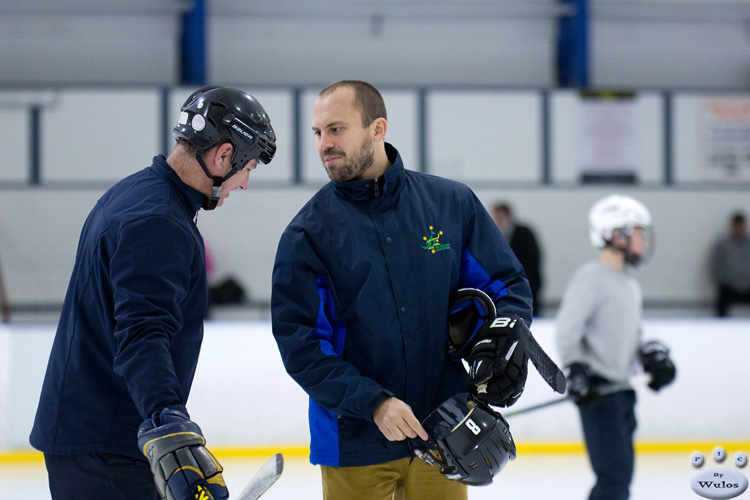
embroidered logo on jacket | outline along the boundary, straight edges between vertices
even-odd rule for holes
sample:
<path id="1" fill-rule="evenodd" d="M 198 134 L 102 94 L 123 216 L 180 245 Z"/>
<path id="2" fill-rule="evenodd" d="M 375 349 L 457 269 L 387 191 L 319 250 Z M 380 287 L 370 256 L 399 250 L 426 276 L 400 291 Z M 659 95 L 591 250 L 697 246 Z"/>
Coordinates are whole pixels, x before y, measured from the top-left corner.
<path id="1" fill-rule="evenodd" d="M 441 235 L 443 235 L 442 231 L 435 232 L 433 226 L 429 227 L 430 232 L 430 236 L 424 236 L 423 238 L 425 245 L 420 247 L 427 250 L 434 254 L 438 251 L 446 250 L 450 249 L 450 243 L 441 244 L 439 240 Z"/>

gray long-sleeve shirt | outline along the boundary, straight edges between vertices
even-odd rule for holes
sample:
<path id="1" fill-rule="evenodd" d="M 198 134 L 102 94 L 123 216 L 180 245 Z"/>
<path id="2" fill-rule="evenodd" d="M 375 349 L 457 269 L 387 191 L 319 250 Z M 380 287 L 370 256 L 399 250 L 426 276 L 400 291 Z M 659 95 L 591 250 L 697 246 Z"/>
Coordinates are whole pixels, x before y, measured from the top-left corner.
<path id="1" fill-rule="evenodd" d="M 590 262 L 580 267 L 567 285 L 557 317 L 557 327 L 556 344 L 564 366 L 577 362 L 587 364 L 593 374 L 603 377 L 612 382 L 626 382 L 634 372 L 641 335 L 642 307 L 642 291 L 636 280 L 625 271 L 619 271 L 605 266 L 598 262 Z"/>

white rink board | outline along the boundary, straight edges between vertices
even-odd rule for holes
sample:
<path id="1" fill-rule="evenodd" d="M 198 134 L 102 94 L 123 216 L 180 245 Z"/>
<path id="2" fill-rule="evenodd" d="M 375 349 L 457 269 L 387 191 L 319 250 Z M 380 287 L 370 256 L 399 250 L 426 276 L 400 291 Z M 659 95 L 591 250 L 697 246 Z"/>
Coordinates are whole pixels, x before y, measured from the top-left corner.
<path id="1" fill-rule="evenodd" d="M 285 373 L 268 321 L 211 321 L 206 324 L 204 344 L 188 407 L 193 419 L 200 424 L 209 442 L 216 446 L 248 448 L 269 445 L 306 445 L 309 440 L 307 421 L 308 396 Z M 670 347 L 678 368 L 678 378 L 673 385 L 656 394 L 644 387 L 638 389 L 638 439 L 644 441 L 695 442 L 715 441 L 722 442 L 748 440 L 747 416 L 750 404 L 746 389 L 748 353 L 750 349 L 750 321 L 737 319 L 720 320 L 705 318 L 669 319 L 647 319 L 644 326 L 645 338 L 662 340 Z M 33 420 L 55 325 L 0 325 L 0 451 L 29 449 L 28 436 Z M 565 403 L 508 419 L 517 443 L 579 442 L 581 438 L 578 418 L 573 404 Z M 526 390 L 514 410 L 559 397 L 548 388 L 531 366 Z M 535 322 L 532 329 L 540 344 L 557 360 L 553 339 L 554 320 L 540 319 Z"/>

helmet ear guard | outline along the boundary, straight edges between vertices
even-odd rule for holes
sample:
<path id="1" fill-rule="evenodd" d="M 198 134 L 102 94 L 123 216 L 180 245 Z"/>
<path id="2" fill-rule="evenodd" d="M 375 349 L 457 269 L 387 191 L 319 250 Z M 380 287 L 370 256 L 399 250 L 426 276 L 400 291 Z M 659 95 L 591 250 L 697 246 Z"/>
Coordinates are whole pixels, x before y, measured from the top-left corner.
<path id="1" fill-rule="evenodd" d="M 255 132 L 254 127 L 244 122 L 235 115 L 230 113 L 222 118 L 222 123 L 229 129 L 229 138 L 233 145 L 240 145 L 253 146 L 251 147 L 235 147 L 235 152 L 232 161 L 232 170 L 239 171 L 251 160 L 257 158 L 264 164 L 270 163 L 274 156 L 276 151 L 275 138 L 270 140 L 262 134 Z M 270 128 L 270 121 L 268 125 Z"/>
<path id="2" fill-rule="evenodd" d="M 437 408 L 421 423 L 430 436 L 430 440 L 426 442 L 418 438 L 410 439 L 410 444 L 415 455 L 426 463 L 440 468 L 440 472 L 447 478 L 467 485 L 480 486 L 491 484 L 494 478 L 508 463 L 516 458 L 516 448 L 507 423 L 503 417 L 489 406 L 466 393 L 462 393 L 450 398 Z"/>

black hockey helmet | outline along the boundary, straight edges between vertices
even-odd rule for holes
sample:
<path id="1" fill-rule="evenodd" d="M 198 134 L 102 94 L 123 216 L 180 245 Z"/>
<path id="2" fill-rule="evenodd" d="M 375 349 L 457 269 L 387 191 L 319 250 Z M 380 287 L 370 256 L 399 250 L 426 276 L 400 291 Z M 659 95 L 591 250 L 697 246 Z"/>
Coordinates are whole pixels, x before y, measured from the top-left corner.
<path id="1" fill-rule="evenodd" d="M 264 164 L 269 164 L 276 152 L 276 137 L 269 118 L 263 106 L 249 93 L 235 88 L 211 86 L 200 89 L 192 94 L 182 106 L 179 122 L 173 129 L 175 139 L 182 138 L 196 147 L 199 155 L 220 142 L 230 141 L 234 148 L 232 163 L 233 171 L 240 171 L 251 160 L 257 158 Z"/>
<path id="2" fill-rule="evenodd" d="M 210 210 L 217 206 L 221 193 L 221 184 L 244 168 L 247 163 L 256 158 L 265 164 L 269 164 L 276 152 L 276 137 L 265 109 L 253 96 L 239 89 L 215 86 L 208 86 L 200 89 L 189 96 L 181 108 L 180 118 L 173 130 L 174 139 L 183 139 L 196 147 L 196 158 L 204 172 L 213 182 L 211 197 L 204 205 L 203 209 Z M 230 142 L 234 149 L 231 161 L 232 169 L 225 177 L 211 175 L 202 157 L 205 151 L 222 142 Z"/>
<path id="3" fill-rule="evenodd" d="M 410 443 L 415 455 L 428 464 L 439 467 L 442 474 L 449 479 L 468 485 L 479 486 L 491 484 L 494 478 L 508 463 L 516 458 L 516 448 L 507 423 L 503 417 L 486 404 L 474 398 L 469 393 L 461 393 L 447 400 L 430 414 L 422 423 L 430 438 L 427 443 L 419 438 L 410 439 Z"/>

